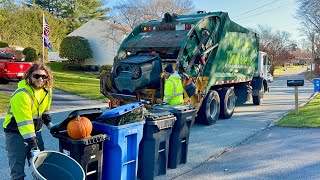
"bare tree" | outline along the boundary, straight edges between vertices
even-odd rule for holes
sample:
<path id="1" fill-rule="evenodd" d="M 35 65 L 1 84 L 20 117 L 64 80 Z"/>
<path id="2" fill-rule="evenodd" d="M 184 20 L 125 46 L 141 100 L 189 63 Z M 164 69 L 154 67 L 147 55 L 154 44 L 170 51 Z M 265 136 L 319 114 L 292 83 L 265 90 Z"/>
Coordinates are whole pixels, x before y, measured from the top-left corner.
<path id="1" fill-rule="evenodd" d="M 275 31 L 271 28 L 272 27 L 259 25 L 258 29 L 254 30 L 259 34 L 260 40 L 260 50 L 267 52 L 272 60 L 272 65 L 270 70 L 272 74 L 273 73 L 274 67 L 277 66 L 283 65 L 286 63 L 291 61 L 294 57 L 293 53 L 296 49 L 296 46 L 290 38 L 291 38 L 290 34 L 288 32 L 284 31 Z"/>
<path id="2" fill-rule="evenodd" d="M 315 57 L 317 50 L 317 45 L 320 44 L 320 33 L 317 33 L 316 29 L 312 28 L 312 26 L 310 22 L 304 21 L 306 22 L 301 22 L 301 27 L 299 29 L 303 36 L 306 36 L 307 40 L 310 42 L 310 46 L 312 55 L 312 57 Z"/>
<path id="3" fill-rule="evenodd" d="M 294 54 L 296 59 L 304 62 L 304 63 L 308 63 L 308 65 L 311 61 L 312 57 L 311 49 L 311 45 L 309 41 L 310 40 L 302 39 L 301 42 L 301 48 L 297 48 L 297 49 Z"/>
<path id="4" fill-rule="evenodd" d="M 184 14 L 191 13 L 194 9 L 194 5 L 192 0 L 120 0 L 112 9 L 114 21 L 123 25 L 133 28 L 139 24 L 146 21 L 150 20 L 161 19 L 166 12 L 180 14 Z"/>
<path id="5" fill-rule="evenodd" d="M 320 33 L 320 1 L 318 0 L 297 0 L 298 4 L 299 2 L 299 7 L 297 11 L 297 15 L 300 20 L 306 25 L 310 26 L 309 29 L 311 29 L 315 31 L 316 33 Z"/>

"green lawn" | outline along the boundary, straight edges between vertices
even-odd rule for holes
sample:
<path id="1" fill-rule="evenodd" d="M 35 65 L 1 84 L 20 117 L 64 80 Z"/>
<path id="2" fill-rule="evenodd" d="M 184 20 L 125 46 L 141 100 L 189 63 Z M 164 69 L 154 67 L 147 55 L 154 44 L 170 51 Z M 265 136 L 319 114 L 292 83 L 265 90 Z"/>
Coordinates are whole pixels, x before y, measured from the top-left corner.
<path id="1" fill-rule="evenodd" d="M 5 94 L 0 92 L 0 98 L 1 96 L 0 101 L 0 116 L 4 116 L 7 111 L 10 99 L 10 96 L 9 96 Z"/>
<path id="2" fill-rule="evenodd" d="M 320 95 L 317 95 L 316 97 L 307 104 L 299 109 L 299 113 L 297 116 L 295 113 L 295 109 L 293 110 L 284 117 L 277 122 L 276 124 L 277 126 L 286 127 L 305 128 L 309 128 L 320 127 L 320 118 L 319 114 L 320 104 Z"/>
<path id="3" fill-rule="evenodd" d="M 56 63 L 48 63 L 47 65 L 52 69 L 54 76 L 54 88 L 55 88 L 75 94 L 92 99 L 100 100 L 104 101 L 108 99 L 104 96 L 100 93 L 100 84 L 99 75 L 95 74 L 75 71 L 66 71 L 62 70 L 64 63 L 54 62 Z"/>
<path id="4" fill-rule="evenodd" d="M 276 68 L 275 66 L 274 75 L 276 78 L 279 74 L 281 72 L 285 71 L 285 69 L 290 70 L 298 69 L 302 67 L 300 66 L 284 66 L 286 67 L 281 66 L 277 66 Z"/>

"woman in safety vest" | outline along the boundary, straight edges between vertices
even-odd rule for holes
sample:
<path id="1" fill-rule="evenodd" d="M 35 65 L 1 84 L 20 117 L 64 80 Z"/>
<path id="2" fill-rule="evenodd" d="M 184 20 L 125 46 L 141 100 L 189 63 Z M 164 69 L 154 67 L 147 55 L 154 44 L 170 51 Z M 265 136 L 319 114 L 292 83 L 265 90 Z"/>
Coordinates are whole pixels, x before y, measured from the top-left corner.
<path id="1" fill-rule="evenodd" d="M 25 175 L 24 171 L 25 161 L 26 157 L 29 161 L 34 156 L 45 149 L 41 133 L 42 124 L 44 123 L 49 129 L 53 126 L 49 112 L 52 99 L 52 89 L 53 77 L 49 67 L 39 63 L 34 63 L 26 72 L 22 81 L 18 82 L 18 87 L 12 95 L 10 101 L 8 110 L 3 125 L 5 136 L 6 149 L 8 153 L 9 164 L 11 172 L 10 171 L 11 178 L 17 180 L 24 179 Z"/>
<path id="2" fill-rule="evenodd" d="M 165 103 L 169 103 L 171 105 L 178 105 L 183 103 L 183 88 L 181 80 L 181 78 L 178 73 L 173 70 L 172 64 L 168 64 L 164 70 L 164 78 L 167 80 L 165 81 L 164 96 L 163 100 Z"/>

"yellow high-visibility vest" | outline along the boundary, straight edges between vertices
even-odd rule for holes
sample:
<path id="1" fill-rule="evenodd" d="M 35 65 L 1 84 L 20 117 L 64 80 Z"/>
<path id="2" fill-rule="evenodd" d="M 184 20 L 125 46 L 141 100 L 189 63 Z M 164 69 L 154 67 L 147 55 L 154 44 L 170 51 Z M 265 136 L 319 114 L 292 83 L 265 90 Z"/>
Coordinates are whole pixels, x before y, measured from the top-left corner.
<path id="1" fill-rule="evenodd" d="M 171 75 L 170 76 L 166 81 L 165 83 L 164 96 L 164 102 L 166 102 L 170 104 L 171 105 L 178 105 L 183 103 L 183 88 L 180 77 L 178 74 L 175 73 Z"/>
<path id="2" fill-rule="evenodd" d="M 38 120 L 41 120 L 42 114 L 49 114 L 49 111 L 52 100 L 52 89 L 43 89 L 35 90 L 32 86 L 27 84 L 25 80 L 23 80 L 18 83 L 18 87 L 11 97 L 9 107 L 3 123 L 3 129 L 12 131 L 20 133 L 24 139 L 31 138 L 36 136 L 35 131 L 35 123 L 36 125 Z"/>

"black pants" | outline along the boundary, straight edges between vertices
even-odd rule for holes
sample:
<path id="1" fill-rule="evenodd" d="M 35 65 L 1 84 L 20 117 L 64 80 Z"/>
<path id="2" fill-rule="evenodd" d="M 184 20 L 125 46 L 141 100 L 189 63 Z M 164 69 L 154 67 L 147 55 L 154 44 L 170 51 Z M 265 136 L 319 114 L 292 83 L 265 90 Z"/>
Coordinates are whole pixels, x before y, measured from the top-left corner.
<path id="1" fill-rule="evenodd" d="M 6 137 L 5 141 L 6 145 L 6 149 L 8 153 L 9 164 L 10 170 L 10 175 L 12 180 L 23 180 L 25 176 L 24 169 L 27 151 L 25 146 L 23 137 L 20 134 L 16 133 L 5 133 L 5 137 Z M 39 149 L 42 151 L 44 150 L 44 143 L 42 138 L 41 131 L 40 131 L 36 133 L 38 144 Z"/>

